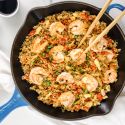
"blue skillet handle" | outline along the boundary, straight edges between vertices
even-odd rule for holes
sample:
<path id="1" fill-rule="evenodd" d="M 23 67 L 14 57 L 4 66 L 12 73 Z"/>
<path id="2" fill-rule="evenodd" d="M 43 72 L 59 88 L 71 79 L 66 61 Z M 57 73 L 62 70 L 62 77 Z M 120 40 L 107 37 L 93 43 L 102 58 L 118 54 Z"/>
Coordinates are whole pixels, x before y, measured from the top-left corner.
<path id="1" fill-rule="evenodd" d="M 3 119 L 13 110 L 17 108 L 17 107 L 26 106 L 29 104 L 22 98 L 17 89 L 15 89 L 13 96 L 11 98 L 7 103 L 0 107 L 0 121 L 1 123 Z"/>
<path id="2" fill-rule="evenodd" d="M 116 4 L 111 4 L 107 9 L 107 13 L 109 13 L 111 9 L 116 8 L 122 11 L 125 10 L 125 6 L 121 5 L 122 4 L 118 4 L 114 3 Z"/>

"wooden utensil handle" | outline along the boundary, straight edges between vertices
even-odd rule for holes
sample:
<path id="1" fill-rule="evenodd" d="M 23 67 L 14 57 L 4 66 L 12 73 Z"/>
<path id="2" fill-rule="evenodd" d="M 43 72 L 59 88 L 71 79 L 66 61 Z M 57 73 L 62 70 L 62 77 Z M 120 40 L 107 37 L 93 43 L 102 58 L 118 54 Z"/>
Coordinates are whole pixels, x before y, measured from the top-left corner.
<path id="1" fill-rule="evenodd" d="M 94 28 L 96 24 L 102 16 L 108 7 L 109 5 L 113 0 L 107 0 L 107 2 L 106 2 L 101 10 L 93 22 L 90 26 L 87 32 L 83 38 L 78 46 L 79 48 L 81 46 L 87 37 L 92 31 Z"/>
<path id="2" fill-rule="evenodd" d="M 111 30 L 113 26 L 125 15 L 125 9 L 122 13 L 121 11 L 121 14 L 115 18 L 115 19 L 103 32 L 99 35 L 97 37 L 92 43 L 89 47 L 88 46 L 84 52 L 85 53 L 87 53 L 91 48 L 92 47 L 105 35 L 109 32 L 110 28 Z"/>

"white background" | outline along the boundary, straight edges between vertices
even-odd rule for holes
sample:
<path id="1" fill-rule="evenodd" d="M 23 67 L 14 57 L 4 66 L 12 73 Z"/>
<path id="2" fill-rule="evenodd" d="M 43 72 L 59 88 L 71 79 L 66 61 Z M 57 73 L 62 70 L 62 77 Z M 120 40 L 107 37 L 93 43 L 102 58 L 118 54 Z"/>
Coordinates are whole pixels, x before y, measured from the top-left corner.
<path id="1" fill-rule="evenodd" d="M 79 121 L 73 122 L 68 122 L 60 121 L 62 122 L 52 119 L 51 119 L 43 115 L 42 115 L 35 111 L 30 107 L 22 107 L 15 110 L 9 114 L 7 118 L 1 123 L 0 124 L 3 125 L 23 125 L 21 124 L 28 125 L 39 125 L 43 124 L 52 125 L 52 124 L 56 125 L 60 124 L 61 125 L 66 125 L 70 124 L 75 125 L 75 124 L 80 125 L 95 125 L 100 124 L 109 125 L 113 124 L 122 125 L 125 121 L 125 116 L 120 114 L 125 113 L 125 106 L 121 104 L 125 104 L 125 98 L 124 96 L 120 96 L 117 100 L 113 109 L 111 113 L 107 115 L 102 117 L 98 117 L 90 118 L 86 120 Z M 6 18 L 0 17 L 0 50 L 2 50 L 6 55 L 8 57 L 10 56 L 11 46 L 13 42 L 13 40 L 16 34 L 24 20 L 27 13 L 30 9 L 36 6 L 42 6 L 50 4 L 50 1 L 54 2 L 63 1 L 61 0 L 19 0 L 20 4 L 19 10 L 16 14 L 16 15 L 10 18 Z M 81 1 L 89 3 L 101 8 L 105 2 L 107 0 L 81 0 Z M 125 16 L 119 23 L 124 32 L 125 32 Z M 120 11 L 113 9 L 110 14 L 114 17 L 116 17 L 119 13 Z M 125 0 L 115 0 L 111 3 L 120 3 L 125 6 Z M 6 96 L 3 100 L 7 100 L 11 97 L 12 93 L 11 91 L 11 94 L 7 95 Z M 3 102 L 0 97 L 0 104 L 4 103 Z M 2 95 L 1 92 L 0 90 L 0 95 Z M 120 99 L 120 103 L 119 101 Z M 115 117 L 114 115 L 115 113 Z"/>

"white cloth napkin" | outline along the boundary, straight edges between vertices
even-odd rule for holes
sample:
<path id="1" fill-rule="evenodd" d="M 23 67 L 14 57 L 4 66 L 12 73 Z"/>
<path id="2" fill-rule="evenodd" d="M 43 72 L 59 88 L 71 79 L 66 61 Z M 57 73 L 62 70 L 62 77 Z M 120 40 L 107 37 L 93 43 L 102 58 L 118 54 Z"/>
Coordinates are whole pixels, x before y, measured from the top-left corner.
<path id="1" fill-rule="evenodd" d="M 14 86 L 13 81 L 11 75 L 9 63 L 9 59 L 1 50 L 0 53 L 0 65 L 1 63 L 0 70 L 0 106 L 4 104 L 6 101 L 7 103 L 7 101 L 12 94 L 14 89 Z"/>
<path id="2" fill-rule="evenodd" d="M 12 42 L 15 35 L 23 21 L 28 10 L 33 7 L 36 6 L 41 6 L 49 3 L 49 0 L 19 0 L 20 2 L 20 8 L 18 13 L 13 18 L 7 19 L 0 18 L 0 39 L 1 37 L 0 46 L 0 106 L 2 105 L 10 99 L 13 93 L 15 87 L 12 78 L 10 70 L 10 65 L 9 58 Z M 19 108 L 15 110 L 1 123 L 0 124 L 3 125 L 20 125 L 24 124 L 37 125 L 41 124 L 50 125 L 98 125 L 124 125 L 125 121 L 125 88 L 123 91 L 116 101 L 112 111 L 108 114 L 104 116 L 97 116 L 89 118 L 84 120 L 70 121 L 61 121 L 53 119 L 39 113 L 34 109 L 30 106 Z M 101 5 L 100 7 L 102 6 L 105 1 L 105 0 L 98 1 L 96 0 L 82 0 L 80 1 L 91 3 L 97 6 Z M 120 23 L 125 32 L 125 19 L 123 22 L 123 19 Z M 125 4 L 125 0 L 116 0 L 112 1 L 115 2 Z M 59 0 L 51 0 L 54 2 L 61 1 Z"/>

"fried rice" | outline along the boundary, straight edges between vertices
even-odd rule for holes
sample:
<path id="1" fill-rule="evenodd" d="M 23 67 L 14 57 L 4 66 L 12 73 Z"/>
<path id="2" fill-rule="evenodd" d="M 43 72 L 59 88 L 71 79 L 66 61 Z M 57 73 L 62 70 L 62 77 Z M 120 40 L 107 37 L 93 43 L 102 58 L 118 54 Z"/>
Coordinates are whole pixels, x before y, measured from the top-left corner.
<path id="1" fill-rule="evenodd" d="M 67 11 L 63 11 L 63 12 L 56 14 L 51 15 L 40 21 L 30 32 L 26 37 L 24 41 L 19 55 L 19 58 L 24 74 L 21 79 L 28 81 L 29 84 L 32 84 L 30 89 L 36 91 L 38 94 L 38 100 L 39 100 L 48 105 L 52 105 L 54 107 L 61 107 L 62 111 L 66 110 L 72 112 L 81 110 L 88 111 L 91 107 L 95 106 L 100 105 L 101 101 L 108 98 L 107 93 L 110 92 L 110 83 L 115 83 L 117 80 L 117 76 L 118 64 L 117 57 L 120 50 L 117 47 L 117 42 L 113 40 L 108 36 L 106 35 L 84 56 L 83 52 L 93 41 L 106 27 L 106 23 L 102 21 L 98 22 L 90 35 L 89 35 L 80 48 L 77 47 L 93 21 L 97 15 L 92 15 L 87 11 L 77 11 L 73 12 Z"/>

